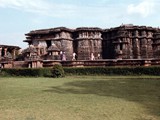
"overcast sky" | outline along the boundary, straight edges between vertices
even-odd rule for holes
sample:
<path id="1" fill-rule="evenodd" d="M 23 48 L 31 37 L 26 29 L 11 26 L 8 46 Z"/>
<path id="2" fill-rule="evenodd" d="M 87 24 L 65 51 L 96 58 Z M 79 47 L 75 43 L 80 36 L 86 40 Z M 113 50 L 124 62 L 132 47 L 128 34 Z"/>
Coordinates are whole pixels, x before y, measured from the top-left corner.
<path id="1" fill-rule="evenodd" d="M 0 0 L 0 44 L 17 45 L 23 48 L 27 47 L 27 43 L 24 43 L 25 36 L 24 34 L 32 30 L 48 28 L 59 27 L 63 26 L 71 28 L 82 27 L 94 27 L 107 28 L 119 26 L 122 24 L 126 24 L 143 25 L 149 26 L 156 27 L 160 26 L 160 0 Z"/>

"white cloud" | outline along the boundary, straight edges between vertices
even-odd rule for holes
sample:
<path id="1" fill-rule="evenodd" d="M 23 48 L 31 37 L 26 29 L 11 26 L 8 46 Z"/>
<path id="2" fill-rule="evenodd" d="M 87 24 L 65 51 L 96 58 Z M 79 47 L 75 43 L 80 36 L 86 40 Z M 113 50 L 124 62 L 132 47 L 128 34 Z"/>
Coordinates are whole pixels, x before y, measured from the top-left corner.
<path id="1" fill-rule="evenodd" d="M 155 0 L 144 0 L 138 4 L 137 5 L 133 4 L 128 5 L 128 6 L 127 10 L 128 14 L 138 14 L 142 16 L 142 17 L 146 17 L 152 14 L 154 10 L 153 11 L 155 4 Z"/>
<path id="2" fill-rule="evenodd" d="M 50 0 L 0 0 L 0 7 L 2 7 L 8 9 L 15 9 L 21 11 L 32 13 L 36 14 L 35 15 L 35 17 L 32 17 L 32 22 L 38 25 L 42 24 L 42 21 L 45 25 L 46 22 L 43 22 L 46 20 L 46 21 L 49 20 L 49 17 L 54 17 L 53 22 L 56 23 L 63 24 L 61 23 L 65 20 L 64 24 L 69 24 L 67 23 L 73 24 L 73 21 L 77 26 L 77 23 L 84 26 L 84 25 L 89 26 L 97 26 L 97 24 L 103 26 L 104 23 L 108 25 L 110 25 L 109 23 L 114 20 L 116 20 L 116 17 L 121 15 L 126 10 L 123 4 L 118 3 L 118 4 L 114 2 L 112 4 L 112 0 L 104 0 L 100 1 L 96 0 L 88 0 L 85 2 L 85 0 L 81 0 L 84 1 L 83 3 L 71 2 L 63 2 L 65 3 L 59 2 L 54 2 Z M 59 19 L 57 18 L 65 18 L 63 19 Z M 58 22 L 56 20 L 58 19 Z M 70 19 L 71 21 L 71 22 L 69 21 Z M 73 0 L 68 0 L 71 1 Z M 44 18 L 45 18 L 47 19 L 43 19 Z"/>
<path id="3" fill-rule="evenodd" d="M 43 16 L 59 18 L 65 18 L 70 19 L 68 18 L 78 19 L 91 20 L 89 19 L 97 20 L 101 19 L 110 20 L 111 16 L 116 16 L 114 15 L 118 13 L 113 11 L 118 11 L 117 10 L 120 6 L 115 9 L 113 6 L 114 5 L 103 4 L 106 3 L 111 0 L 104 0 L 96 2 L 94 2 L 91 4 L 87 2 L 85 5 L 80 5 L 75 3 L 71 3 L 65 4 L 67 3 L 62 3 L 52 2 L 48 0 L 0 0 L 0 7 L 7 8 L 16 9 L 22 11 L 38 14 L 38 15 Z M 34 20 L 35 23 L 41 22 L 41 20 Z M 109 11 L 112 11 L 112 13 L 111 15 Z M 34 19 L 36 19 L 35 17 Z"/>
<path id="4" fill-rule="evenodd" d="M 69 15 L 74 13 L 74 9 L 76 9 L 75 6 L 69 5 L 58 4 L 51 2 L 53 3 L 51 3 L 46 0 L 0 0 L 0 7 L 7 8 L 9 8 L 21 10 L 26 12 L 37 13 L 43 15 L 51 16 L 54 17 L 58 17 L 69 16 Z"/>
<path id="5" fill-rule="evenodd" d="M 43 7 L 47 4 L 41 0 L 32 0 L 34 1 L 28 0 L 0 0 L 0 6 L 2 7 L 17 8 L 17 9 L 20 8 L 25 8 L 23 9 L 29 8 L 34 9 L 32 8 L 36 9 L 40 9 L 38 10 L 43 9 L 45 8 Z"/>

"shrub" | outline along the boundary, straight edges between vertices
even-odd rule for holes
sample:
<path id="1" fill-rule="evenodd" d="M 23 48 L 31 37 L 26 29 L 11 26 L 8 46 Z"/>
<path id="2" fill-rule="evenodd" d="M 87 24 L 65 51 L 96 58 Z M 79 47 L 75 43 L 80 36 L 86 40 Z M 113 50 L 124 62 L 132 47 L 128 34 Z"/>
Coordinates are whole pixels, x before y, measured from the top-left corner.
<path id="1" fill-rule="evenodd" d="M 66 76 L 67 75 L 160 75 L 160 66 L 155 66 L 145 67 L 141 66 L 137 67 L 127 67 L 129 66 L 121 67 L 117 67 L 119 66 L 113 67 L 78 67 L 68 67 L 64 68 L 60 65 L 56 65 L 52 68 L 21 68 L 5 69 L 1 69 L 0 74 L 0 76 L 21 76 L 38 77 L 64 77 L 64 72 Z"/>
<path id="2" fill-rule="evenodd" d="M 52 77 L 57 78 L 64 77 L 65 75 L 64 76 L 64 71 L 62 66 L 58 64 L 56 64 L 56 66 L 55 64 L 51 70 L 52 76 Z"/>
<path id="3" fill-rule="evenodd" d="M 38 77 L 47 77 L 51 76 L 51 70 L 48 68 L 38 68 L 34 69 L 30 68 L 14 68 L 12 69 L 2 69 L 1 72 L 2 76 L 23 76 Z"/>
<path id="4" fill-rule="evenodd" d="M 118 66 L 114 67 L 85 67 L 75 68 L 77 67 L 73 68 L 64 68 L 65 74 L 68 75 L 160 75 L 160 67 L 158 66 L 142 67 L 144 66 L 134 67 L 129 66 L 121 67 Z"/>

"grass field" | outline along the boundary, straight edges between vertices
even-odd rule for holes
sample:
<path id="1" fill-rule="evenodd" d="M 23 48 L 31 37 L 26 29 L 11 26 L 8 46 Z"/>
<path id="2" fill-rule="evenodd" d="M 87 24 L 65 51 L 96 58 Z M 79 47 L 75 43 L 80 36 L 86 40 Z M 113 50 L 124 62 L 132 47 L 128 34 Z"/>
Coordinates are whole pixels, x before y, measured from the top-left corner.
<path id="1" fill-rule="evenodd" d="M 0 78 L 0 120 L 160 120 L 160 77 L 138 76 L 122 76 L 118 77 L 94 76 L 74 76 L 70 77 L 56 79 L 50 78 Z"/>

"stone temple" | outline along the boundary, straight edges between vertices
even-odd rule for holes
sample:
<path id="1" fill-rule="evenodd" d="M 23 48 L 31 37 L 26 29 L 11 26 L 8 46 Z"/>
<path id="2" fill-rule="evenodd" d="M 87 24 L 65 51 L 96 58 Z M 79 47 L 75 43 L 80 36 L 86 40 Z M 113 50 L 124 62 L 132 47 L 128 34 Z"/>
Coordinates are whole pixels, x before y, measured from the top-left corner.
<path id="1" fill-rule="evenodd" d="M 12 60 L 12 67 L 20 66 L 25 67 L 30 67 L 34 68 L 39 67 L 50 67 L 58 63 L 64 66 L 112 66 L 119 65 L 117 66 L 124 65 L 122 66 L 129 65 L 138 65 L 136 66 L 145 65 L 160 65 L 160 29 L 151 27 L 143 26 L 137 26 L 130 24 L 125 24 L 127 25 L 122 25 L 118 27 L 107 29 L 103 29 L 95 27 L 83 27 L 72 29 L 64 27 L 60 27 L 47 29 L 43 29 L 31 31 L 26 34 L 26 40 L 23 41 L 28 43 L 29 47 L 22 51 L 22 53 Z"/>

